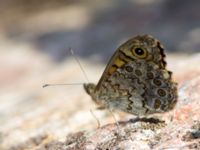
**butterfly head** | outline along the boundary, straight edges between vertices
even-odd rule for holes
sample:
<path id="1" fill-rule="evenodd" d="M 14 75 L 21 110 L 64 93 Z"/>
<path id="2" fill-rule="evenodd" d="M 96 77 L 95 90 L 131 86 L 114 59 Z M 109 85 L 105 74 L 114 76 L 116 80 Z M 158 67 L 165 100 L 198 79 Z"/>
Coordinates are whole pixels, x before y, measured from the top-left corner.
<path id="1" fill-rule="evenodd" d="M 100 100 L 98 96 L 99 96 L 98 93 L 98 91 L 96 91 L 96 85 L 92 83 L 85 83 L 83 86 L 87 94 L 91 96 L 92 100 L 101 108 L 102 108 L 106 107 L 107 103 L 105 100 Z"/>
<path id="2" fill-rule="evenodd" d="M 84 84 L 83 85 L 83 86 L 87 94 L 92 95 L 94 93 L 95 89 L 95 84 L 91 83 L 86 83 Z"/>

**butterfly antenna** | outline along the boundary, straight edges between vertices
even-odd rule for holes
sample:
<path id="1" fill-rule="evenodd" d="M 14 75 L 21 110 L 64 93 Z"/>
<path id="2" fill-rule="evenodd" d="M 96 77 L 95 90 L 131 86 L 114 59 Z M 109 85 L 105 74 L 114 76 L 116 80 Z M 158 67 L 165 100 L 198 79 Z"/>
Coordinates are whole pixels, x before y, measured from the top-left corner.
<path id="1" fill-rule="evenodd" d="M 78 58 L 76 57 L 72 48 L 69 48 L 71 54 L 74 58 L 78 64 L 86 79 L 89 84 L 89 80 L 86 73 L 83 68 Z M 65 83 L 63 84 L 45 84 L 42 86 L 43 88 L 51 86 L 55 86 L 66 85 L 82 85 L 85 83 Z"/>
<path id="2" fill-rule="evenodd" d="M 60 86 L 71 85 L 83 85 L 85 83 L 65 83 L 63 84 L 45 84 L 42 86 L 43 88 L 51 86 L 59 86 L 62 85 Z"/>
<path id="3" fill-rule="evenodd" d="M 71 53 L 71 54 L 74 58 L 78 64 L 85 77 L 85 78 L 89 84 L 89 80 L 86 73 L 83 68 L 78 58 L 76 57 L 72 48 L 69 48 L 69 49 Z"/>

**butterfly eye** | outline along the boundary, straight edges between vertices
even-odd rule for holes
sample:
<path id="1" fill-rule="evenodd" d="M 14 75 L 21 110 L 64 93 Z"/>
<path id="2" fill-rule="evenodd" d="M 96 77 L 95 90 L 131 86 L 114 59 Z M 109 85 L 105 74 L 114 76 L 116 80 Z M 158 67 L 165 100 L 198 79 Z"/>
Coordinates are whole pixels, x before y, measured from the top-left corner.
<path id="1" fill-rule="evenodd" d="M 139 58 L 144 59 L 142 58 L 146 58 L 147 54 L 147 51 L 145 49 L 141 48 L 134 48 L 132 51 L 133 55 L 134 55 Z"/>

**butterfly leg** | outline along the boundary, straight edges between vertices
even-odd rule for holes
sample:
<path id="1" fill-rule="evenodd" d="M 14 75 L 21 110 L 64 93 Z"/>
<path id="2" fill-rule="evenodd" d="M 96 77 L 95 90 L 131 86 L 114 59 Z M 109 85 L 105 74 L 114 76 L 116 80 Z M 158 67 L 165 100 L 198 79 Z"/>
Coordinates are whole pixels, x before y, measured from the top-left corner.
<path id="1" fill-rule="evenodd" d="M 108 108 L 108 109 L 114 120 L 117 128 L 118 134 L 120 132 L 119 121 L 118 123 L 117 119 L 114 114 L 111 108 Z"/>
<path id="2" fill-rule="evenodd" d="M 94 113 L 94 112 L 91 108 L 90 111 L 92 115 L 95 119 L 97 123 L 97 128 L 100 128 L 101 126 L 101 125 L 99 120 Z"/>

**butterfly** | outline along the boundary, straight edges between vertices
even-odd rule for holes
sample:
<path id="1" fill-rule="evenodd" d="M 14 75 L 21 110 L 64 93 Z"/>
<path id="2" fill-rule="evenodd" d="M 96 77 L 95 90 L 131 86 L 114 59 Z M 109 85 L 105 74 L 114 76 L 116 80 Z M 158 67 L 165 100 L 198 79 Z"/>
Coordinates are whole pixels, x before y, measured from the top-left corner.
<path id="1" fill-rule="evenodd" d="M 166 65 L 164 49 L 160 42 L 156 39 L 149 35 L 139 35 L 135 37 L 130 39 L 124 43 L 118 48 L 109 61 L 98 83 L 97 84 L 91 83 L 85 83 L 84 86 L 85 91 L 89 94 L 94 102 L 101 108 L 106 108 L 110 110 L 119 110 L 138 116 L 143 116 L 156 113 L 162 113 L 167 112 L 173 109 L 176 105 L 178 96 L 177 91 L 177 84 L 172 79 L 172 72 L 166 69 Z"/>

